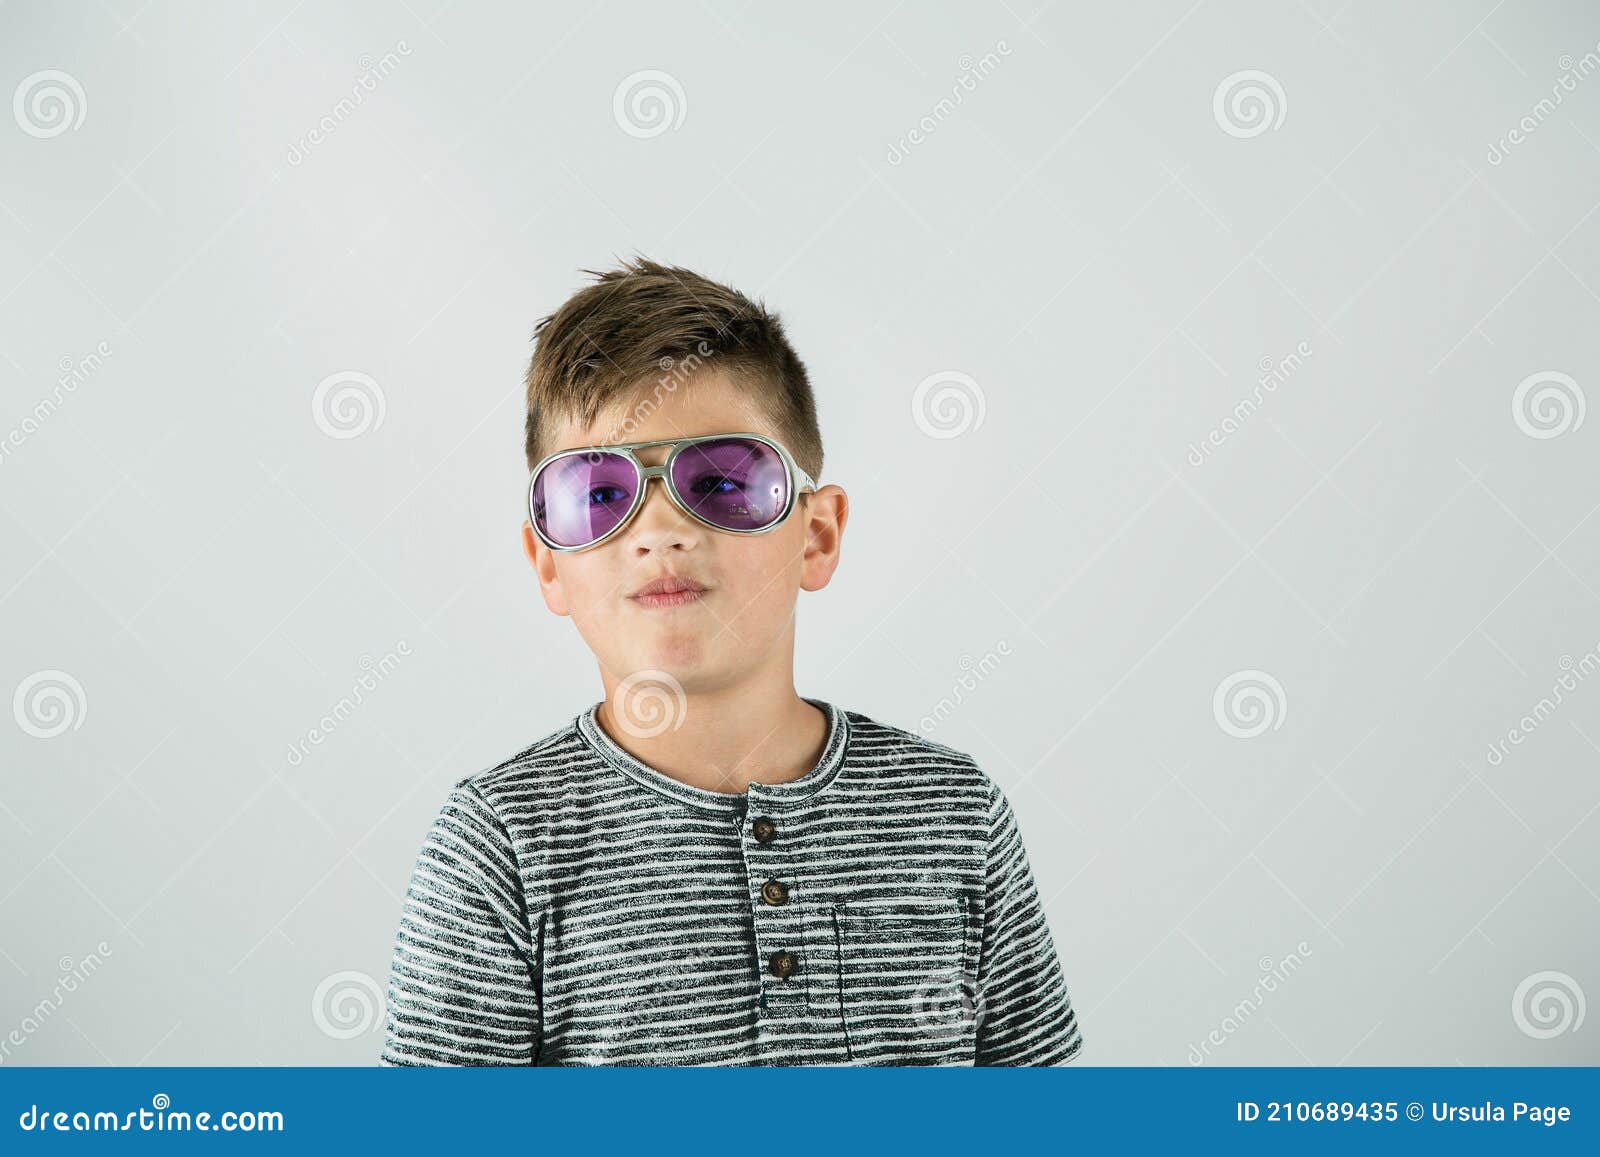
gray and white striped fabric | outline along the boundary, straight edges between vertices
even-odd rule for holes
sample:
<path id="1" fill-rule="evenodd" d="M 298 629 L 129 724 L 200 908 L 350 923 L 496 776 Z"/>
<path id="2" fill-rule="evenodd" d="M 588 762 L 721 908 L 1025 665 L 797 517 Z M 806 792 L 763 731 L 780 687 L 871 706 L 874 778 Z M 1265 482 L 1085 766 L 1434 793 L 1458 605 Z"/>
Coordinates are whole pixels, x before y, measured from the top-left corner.
<path id="1" fill-rule="evenodd" d="M 724 794 L 689 786 L 633 759 L 598 726 L 593 705 L 559 730 L 499 766 L 456 780 L 426 837 L 407 892 L 393 951 L 383 1065 L 1058 1065 L 1079 1057 L 1082 1037 L 1011 804 L 969 755 L 814 698 L 829 718 L 828 741 L 817 766 L 799 780 Z"/>

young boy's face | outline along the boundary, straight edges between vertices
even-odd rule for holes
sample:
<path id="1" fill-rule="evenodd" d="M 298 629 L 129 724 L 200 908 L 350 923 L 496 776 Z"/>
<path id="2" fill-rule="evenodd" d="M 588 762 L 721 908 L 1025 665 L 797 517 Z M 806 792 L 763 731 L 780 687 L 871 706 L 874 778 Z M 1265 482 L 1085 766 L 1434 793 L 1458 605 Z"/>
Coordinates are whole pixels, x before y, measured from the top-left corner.
<path id="1" fill-rule="evenodd" d="M 765 534 L 737 534 L 716 530 L 689 516 L 672 502 L 660 478 L 649 481 L 644 503 L 624 527 L 598 546 L 571 552 L 550 551 L 524 522 L 523 546 L 537 572 L 543 597 L 552 613 L 570 616 L 612 683 L 644 670 L 664 670 L 688 692 L 719 690 L 755 679 L 763 671 L 780 670 L 786 679 L 792 663 L 792 623 L 798 591 L 825 587 L 836 567 L 847 508 L 843 490 L 830 485 L 800 496 L 786 521 Z M 723 373 L 707 370 L 679 386 L 647 413 L 637 414 L 631 402 L 602 414 L 587 428 L 568 421 L 545 438 L 550 449 L 748 431 L 783 438 Z M 698 597 L 673 605 L 652 605 L 635 597 L 642 586 L 667 575 L 694 581 L 706 589 Z M 645 465 L 660 465 L 672 447 L 660 446 L 635 451 Z"/>

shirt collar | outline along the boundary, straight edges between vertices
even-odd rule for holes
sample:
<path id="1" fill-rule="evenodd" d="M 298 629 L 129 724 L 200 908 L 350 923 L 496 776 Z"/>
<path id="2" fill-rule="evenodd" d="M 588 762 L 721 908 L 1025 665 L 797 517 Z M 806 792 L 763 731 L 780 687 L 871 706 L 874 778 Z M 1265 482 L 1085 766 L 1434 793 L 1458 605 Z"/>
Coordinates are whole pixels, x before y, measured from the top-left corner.
<path id="1" fill-rule="evenodd" d="M 592 705 L 575 718 L 579 734 L 591 749 L 611 767 L 661 795 L 689 805 L 715 811 L 737 812 L 747 807 L 754 811 L 776 810 L 814 797 L 836 778 L 843 765 L 849 737 L 849 724 L 845 712 L 831 703 L 818 699 L 801 697 L 825 713 L 829 722 L 824 750 L 815 766 L 798 780 L 775 784 L 749 783 L 747 792 L 719 792 L 686 784 L 636 759 L 613 741 L 598 722 L 596 714 L 603 700 Z"/>

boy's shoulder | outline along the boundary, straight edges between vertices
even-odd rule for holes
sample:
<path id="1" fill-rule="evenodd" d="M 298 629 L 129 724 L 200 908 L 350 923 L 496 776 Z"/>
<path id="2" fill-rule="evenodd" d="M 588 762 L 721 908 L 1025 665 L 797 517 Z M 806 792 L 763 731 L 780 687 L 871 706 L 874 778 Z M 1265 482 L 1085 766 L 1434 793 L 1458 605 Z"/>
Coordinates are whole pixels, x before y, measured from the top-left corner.
<path id="1" fill-rule="evenodd" d="M 989 791 L 996 786 L 978 759 L 970 753 L 934 740 L 923 734 L 882 721 L 859 710 L 844 709 L 851 728 L 850 753 L 856 761 L 865 765 L 891 763 L 911 771 L 925 771 Z"/>
<path id="2" fill-rule="evenodd" d="M 920 733 L 888 723 L 859 710 L 843 708 L 856 737 L 883 743 L 894 743 L 901 746 L 919 749 L 962 762 L 976 762 L 970 754 L 931 739 Z"/>
<path id="3" fill-rule="evenodd" d="M 514 790 L 519 786 L 533 782 L 539 773 L 571 762 L 574 756 L 584 753 L 585 746 L 576 716 L 548 734 L 534 741 L 516 753 L 488 767 L 459 776 L 452 783 L 452 791 L 470 791 L 489 799 L 507 788 Z"/>

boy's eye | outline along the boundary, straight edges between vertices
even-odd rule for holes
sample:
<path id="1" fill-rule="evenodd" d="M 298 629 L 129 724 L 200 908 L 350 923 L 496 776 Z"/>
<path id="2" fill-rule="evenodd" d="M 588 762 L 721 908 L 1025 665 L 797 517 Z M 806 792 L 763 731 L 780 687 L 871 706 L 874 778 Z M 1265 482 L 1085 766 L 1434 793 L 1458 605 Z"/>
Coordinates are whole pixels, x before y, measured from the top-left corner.
<path id="1" fill-rule="evenodd" d="M 692 488 L 697 495 L 723 494 L 733 493 L 743 488 L 743 484 L 741 480 L 732 479 L 720 474 L 704 475 L 696 479 Z"/>
<path id="2" fill-rule="evenodd" d="M 620 487 L 613 485 L 603 485 L 590 488 L 590 506 L 601 506 L 626 501 L 626 492 Z"/>

